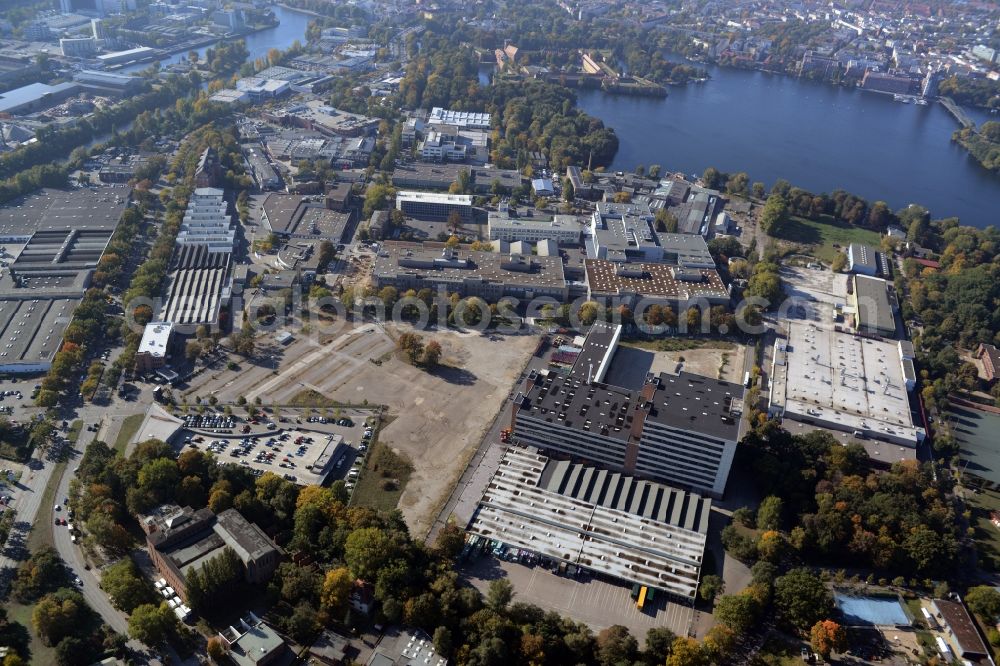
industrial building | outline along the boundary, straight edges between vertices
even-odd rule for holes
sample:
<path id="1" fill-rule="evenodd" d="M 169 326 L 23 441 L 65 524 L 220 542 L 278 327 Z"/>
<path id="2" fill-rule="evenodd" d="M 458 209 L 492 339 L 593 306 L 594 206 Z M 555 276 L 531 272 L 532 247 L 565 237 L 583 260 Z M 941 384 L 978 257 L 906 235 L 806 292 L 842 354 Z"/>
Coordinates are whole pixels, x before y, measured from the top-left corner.
<path id="1" fill-rule="evenodd" d="M 787 336 L 775 342 L 770 380 L 770 415 L 853 435 L 865 445 L 872 457 L 890 462 L 900 458 L 912 458 L 917 445 L 925 436 L 924 430 L 913 422 L 908 395 L 915 382 L 912 360 L 912 345 L 904 341 L 897 343 L 866 338 L 800 321 L 788 321 Z"/>
<path id="2" fill-rule="evenodd" d="M 471 533 L 609 577 L 663 591 L 687 601 L 695 598 L 706 544 L 711 501 L 696 494 L 615 471 L 548 458 L 533 448 L 511 447 L 506 450 L 467 529 Z"/>
<path id="3" fill-rule="evenodd" d="M 490 240 L 535 242 L 549 239 L 561 245 L 579 245 L 581 238 L 582 226 L 574 215 L 541 215 L 533 212 L 529 215 L 513 214 L 503 205 L 499 211 L 490 211 L 488 215 L 488 231 Z"/>
<path id="4" fill-rule="evenodd" d="M 876 250 L 870 246 L 858 243 L 851 243 L 847 248 L 848 266 L 849 272 L 868 276 L 891 276 L 889 258 L 883 253 Z"/>
<path id="5" fill-rule="evenodd" d="M 47 109 L 76 94 L 79 90 L 79 85 L 70 81 L 53 85 L 34 83 L 1 93 L 0 94 L 0 114 L 22 115 Z"/>
<path id="6" fill-rule="evenodd" d="M 593 258 L 623 263 L 633 261 L 656 262 L 662 258 L 662 251 L 657 244 L 652 224 L 655 217 L 647 204 L 598 202 L 591 220 L 591 231 L 593 250 L 587 255 Z"/>
<path id="7" fill-rule="evenodd" d="M 186 580 L 192 570 L 200 568 L 227 548 L 232 549 L 243 564 L 245 581 L 252 584 L 266 584 L 280 563 L 281 551 L 257 525 L 249 522 L 235 509 L 228 509 L 216 515 L 207 507 L 196 511 L 189 507 L 182 508 L 175 505 L 163 505 L 151 513 L 140 517 L 140 525 L 145 533 L 149 554 L 153 564 L 181 599 L 187 601 Z"/>
<path id="8" fill-rule="evenodd" d="M 491 252 L 472 251 L 463 246 L 452 248 L 443 243 L 409 243 L 389 241 L 383 243 L 375 260 L 372 275 L 376 287 L 393 286 L 401 293 L 409 289 L 440 289 L 463 296 L 477 296 L 493 303 L 505 296 L 528 299 L 547 295 L 563 302 L 567 297 L 567 287 L 561 259 L 557 256 L 537 256 Z"/>
<path id="9" fill-rule="evenodd" d="M 290 238 L 328 240 L 334 243 L 346 242 L 352 235 L 353 211 L 344 212 L 332 210 L 315 203 L 308 197 L 300 195 L 291 195 L 272 193 L 265 200 L 261 208 L 261 225 L 270 232 L 286 239 Z"/>
<path id="10" fill-rule="evenodd" d="M 445 194 L 410 191 L 399 191 L 396 196 L 396 208 L 401 211 L 407 216 L 418 219 L 437 220 L 446 221 L 453 212 L 457 212 L 463 222 L 469 222 L 472 218 L 472 195 Z"/>
<path id="11" fill-rule="evenodd" d="M 871 335 L 878 335 L 888 337 L 895 337 L 897 328 L 895 312 L 898 308 L 895 298 L 891 293 L 889 284 L 886 280 L 862 275 L 852 275 L 851 280 L 851 287 L 850 297 L 855 319 L 855 328 L 860 332 Z"/>
<path id="12" fill-rule="evenodd" d="M 0 372 L 21 373 L 46 372 L 62 343 L 64 333 L 117 226 L 127 203 L 127 191 L 96 188 L 70 191 L 45 189 L 22 198 L 0 209 L 0 242 L 24 244 L 7 270 L 0 276 Z"/>
<path id="13" fill-rule="evenodd" d="M 161 319 L 176 326 L 194 327 L 202 324 L 212 326 L 217 325 L 221 307 L 229 299 L 231 288 L 230 271 L 235 232 L 223 190 L 212 188 L 197 188 L 191 197 L 176 240 L 174 253 L 171 262 L 170 284 Z"/>
<path id="14" fill-rule="evenodd" d="M 282 182 L 280 177 L 265 153 L 260 143 L 254 143 L 241 146 L 245 158 L 250 169 L 250 173 L 258 187 L 261 191 L 273 190 L 279 188 Z"/>
<path id="15" fill-rule="evenodd" d="M 616 355 L 620 328 L 597 323 L 588 334 L 582 351 L 568 376 L 547 370 L 533 370 L 513 402 L 510 425 L 516 442 L 557 455 L 654 480 L 663 481 L 717 497 L 722 497 L 741 431 L 743 386 L 682 372 L 675 375 L 650 373 L 639 390 L 602 383 Z"/>
<path id="16" fill-rule="evenodd" d="M 266 110 L 261 114 L 264 119 L 286 127 L 295 127 L 319 132 L 325 136 L 359 137 L 374 134 L 378 127 L 380 119 L 347 112 L 328 106 L 318 99 L 305 102 L 296 102 L 276 110 Z"/>
<path id="17" fill-rule="evenodd" d="M 597 259 L 587 259 L 585 263 L 589 298 L 610 305 L 616 298 L 633 306 L 643 299 L 670 306 L 679 312 L 691 306 L 703 306 L 726 305 L 730 300 L 730 292 L 715 269 L 688 268 L 660 263 L 621 263 Z"/>
<path id="18" fill-rule="evenodd" d="M 81 70 L 73 75 L 73 79 L 82 88 L 100 93 L 123 96 L 135 91 L 141 86 L 143 79 L 140 77 L 108 72 L 89 70 Z"/>
<path id="19" fill-rule="evenodd" d="M 434 107 L 431 112 L 428 118 L 427 124 L 452 125 L 464 129 L 474 129 L 489 130 L 491 126 L 491 115 L 488 113 L 482 113 L 450 110 L 439 107 Z"/>

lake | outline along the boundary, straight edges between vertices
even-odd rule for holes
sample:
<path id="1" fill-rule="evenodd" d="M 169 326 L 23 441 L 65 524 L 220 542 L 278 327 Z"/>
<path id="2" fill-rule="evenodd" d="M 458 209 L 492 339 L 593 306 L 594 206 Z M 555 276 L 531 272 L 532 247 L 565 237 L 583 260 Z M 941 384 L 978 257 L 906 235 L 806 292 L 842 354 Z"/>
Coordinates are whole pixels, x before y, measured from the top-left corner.
<path id="1" fill-rule="evenodd" d="M 769 186 L 780 177 L 816 193 L 843 189 L 871 200 L 885 200 L 894 210 L 914 202 L 928 207 L 934 217 L 959 216 L 963 223 L 982 227 L 997 223 L 1000 206 L 1000 178 L 986 171 L 949 137 L 959 124 L 939 103 L 922 106 L 895 102 L 891 97 L 783 76 L 710 66 L 710 81 L 670 88 L 667 99 L 607 95 L 597 90 L 578 90 L 579 106 L 615 129 L 621 143 L 612 168 L 629 171 L 638 165 L 659 164 L 666 170 L 700 175 L 709 165 L 728 172 L 747 171 L 752 181 L 761 181 Z M 989 114 L 968 110 L 978 123 L 990 118 Z"/>
<path id="2" fill-rule="evenodd" d="M 247 46 L 250 61 L 266 56 L 268 51 L 272 48 L 283 50 L 287 49 L 297 40 L 305 44 L 305 34 L 307 26 L 312 17 L 307 14 L 276 5 L 271 8 L 280 23 L 276 26 L 247 35 L 243 38 Z M 179 62 L 188 58 L 188 50 L 169 55 L 160 61 L 162 67 Z M 123 67 L 121 71 L 126 73 L 140 71 L 149 67 L 150 63 L 146 62 Z M 203 56 L 206 49 L 212 46 L 207 46 L 197 49 L 199 56 Z"/>

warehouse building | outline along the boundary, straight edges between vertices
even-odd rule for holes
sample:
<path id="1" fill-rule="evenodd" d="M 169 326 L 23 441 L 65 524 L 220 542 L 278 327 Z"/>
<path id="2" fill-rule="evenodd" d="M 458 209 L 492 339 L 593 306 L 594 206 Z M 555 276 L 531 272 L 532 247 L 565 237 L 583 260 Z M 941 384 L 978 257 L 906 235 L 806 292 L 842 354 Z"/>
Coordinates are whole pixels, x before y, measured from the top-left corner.
<path id="1" fill-rule="evenodd" d="M 612 363 L 617 349 L 617 328 L 599 324 L 593 328 L 570 374 L 532 370 L 523 389 L 513 400 L 510 427 L 517 442 L 549 453 L 672 484 L 716 497 L 722 497 L 740 434 L 743 386 L 682 372 L 675 375 L 650 373 L 639 391 L 596 381 L 608 371 L 601 366 Z"/>
<path id="2" fill-rule="evenodd" d="M 880 252 L 868 245 L 857 243 L 850 243 L 847 251 L 849 272 L 862 275 L 873 276 L 890 276 L 889 260 L 884 253 Z"/>
<path id="3" fill-rule="evenodd" d="M 908 395 L 915 382 L 911 345 L 905 341 L 891 342 L 861 337 L 804 322 L 790 321 L 787 325 L 787 336 L 777 340 L 774 347 L 770 389 L 770 412 L 772 416 L 851 434 L 862 443 L 873 457 L 891 463 L 898 459 L 913 459 L 917 445 L 926 433 L 912 419 Z"/>
<path id="4" fill-rule="evenodd" d="M 219 322 L 219 313 L 231 294 L 231 266 L 235 231 L 223 190 L 212 188 L 198 188 L 191 197 L 176 240 L 171 266 L 170 283 L 161 319 L 173 325 L 181 333 L 191 332 L 198 325 L 216 326 Z"/>
<path id="5" fill-rule="evenodd" d="M 296 238 L 304 239 L 328 240 L 334 243 L 347 242 L 353 234 L 353 211 L 342 212 L 330 209 L 315 203 L 307 196 L 272 193 L 265 200 L 261 209 L 261 225 L 270 232 L 284 239 Z"/>
<path id="6" fill-rule="evenodd" d="M 482 498 L 467 531 L 471 533 L 609 577 L 663 591 L 685 600 L 695 599 L 706 542 L 712 501 L 693 493 L 597 467 L 550 459 L 533 448 L 509 447 L 505 453 Z"/>
<path id="7" fill-rule="evenodd" d="M 482 113 L 463 111 L 457 111 L 434 106 L 428 118 L 427 124 L 432 125 L 451 125 L 463 129 L 477 129 L 486 130 L 490 129 L 491 121 L 491 115 L 488 113 Z"/>
<path id="8" fill-rule="evenodd" d="M 491 252 L 472 251 L 462 246 L 453 248 L 443 243 L 409 243 L 389 241 L 383 243 L 375 260 L 372 275 L 376 287 L 393 286 L 401 293 L 409 289 L 440 289 L 463 296 L 477 296 L 493 303 L 505 296 L 527 299 L 548 295 L 561 301 L 567 299 L 567 287 L 561 259 L 557 256 L 536 256 Z"/>
<path id="9" fill-rule="evenodd" d="M 860 332 L 871 335 L 878 335 L 892 338 L 896 336 L 897 327 L 895 313 L 897 306 L 895 298 L 890 292 L 889 284 L 886 280 L 862 275 L 852 275 L 851 280 L 852 287 L 850 296 L 855 318 L 855 328 Z"/>
<path id="10" fill-rule="evenodd" d="M 117 226 L 127 203 L 127 191 L 95 188 L 70 191 L 44 189 L 15 201 L 0 210 L 0 242 L 24 244 L 7 271 L 0 275 L 0 372 L 19 373 L 39 373 L 48 371 L 55 354 L 61 346 L 64 333 Z"/>

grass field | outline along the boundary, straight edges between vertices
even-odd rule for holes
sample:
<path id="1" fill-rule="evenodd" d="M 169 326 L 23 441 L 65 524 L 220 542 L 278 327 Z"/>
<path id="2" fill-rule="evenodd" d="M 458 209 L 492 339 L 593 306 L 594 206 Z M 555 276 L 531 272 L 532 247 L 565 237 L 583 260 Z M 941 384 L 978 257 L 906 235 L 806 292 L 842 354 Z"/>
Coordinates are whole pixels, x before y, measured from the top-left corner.
<path id="1" fill-rule="evenodd" d="M 707 340 L 683 338 L 667 337 L 658 339 L 649 340 L 639 339 L 620 341 L 623 346 L 633 347 L 652 351 L 669 352 L 699 349 L 717 349 L 726 350 L 733 349 L 736 345 L 732 342 L 724 340 Z"/>
<path id="2" fill-rule="evenodd" d="M 972 518 L 971 523 L 974 528 L 977 551 L 981 567 L 995 570 L 1000 563 L 1000 530 L 990 520 L 990 511 L 1000 511 L 1000 493 L 991 490 L 983 489 L 976 494 L 971 494 L 966 495 L 968 504 L 972 511 Z"/>
<path id="3" fill-rule="evenodd" d="M 845 248 L 852 242 L 862 243 L 878 247 L 880 242 L 880 235 L 875 231 L 855 227 L 827 216 L 818 221 L 808 220 L 793 215 L 788 221 L 781 225 L 774 235 L 775 238 L 803 246 L 800 251 L 810 254 L 823 262 L 831 263 L 839 251 L 837 247 Z"/>
<path id="4" fill-rule="evenodd" d="M 31 617 L 34 608 L 33 604 L 25 605 L 9 600 L 5 605 L 7 609 L 9 621 L 18 623 L 26 628 L 30 637 L 28 648 L 30 652 L 30 659 L 25 659 L 26 663 L 39 664 L 57 664 L 55 648 L 44 645 L 33 629 Z"/>
<path id="5" fill-rule="evenodd" d="M 115 451 L 122 455 L 125 455 L 126 448 L 129 442 L 139 430 L 145 417 L 145 414 L 135 414 L 125 418 L 115 441 L 114 447 Z"/>
<path id="6" fill-rule="evenodd" d="M 380 442 L 376 441 L 368 457 L 363 471 L 354 490 L 351 504 L 358 506 L 366 506 L 381 510 L 391 510 L 396 508 L 412 471 L 412 466 L 409 461 L 393 451 L 390 447 Z"/>

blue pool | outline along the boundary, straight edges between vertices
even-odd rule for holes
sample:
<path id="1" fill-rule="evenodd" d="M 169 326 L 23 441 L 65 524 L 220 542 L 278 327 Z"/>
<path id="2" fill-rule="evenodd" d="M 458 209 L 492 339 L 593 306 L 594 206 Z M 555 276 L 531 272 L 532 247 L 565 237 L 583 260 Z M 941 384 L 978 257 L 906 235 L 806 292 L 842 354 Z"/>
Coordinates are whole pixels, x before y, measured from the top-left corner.
<path id="1" fill-rule="evenodd" d="M 835 591 L 834 596 L 836 604 L 844 616 L 847 624 L 852 625 L 876 625 L 880 626 L 895 625 L 910 625 L 910 620 L 898 599 L 891 597 L 856 596 Z"/>

